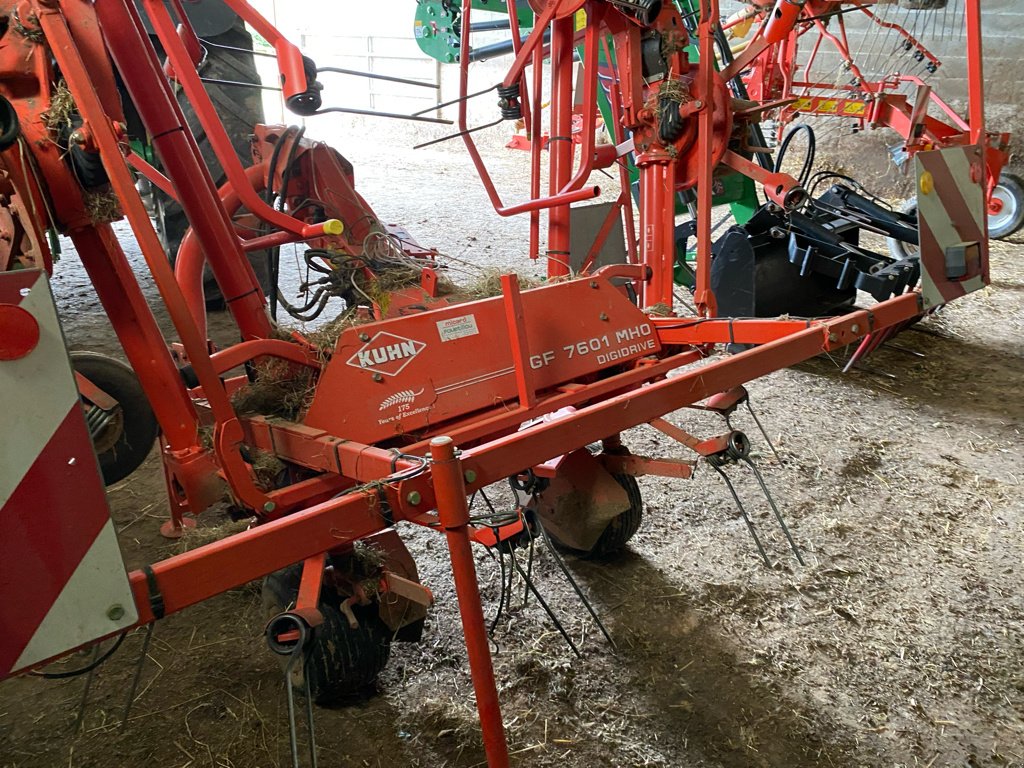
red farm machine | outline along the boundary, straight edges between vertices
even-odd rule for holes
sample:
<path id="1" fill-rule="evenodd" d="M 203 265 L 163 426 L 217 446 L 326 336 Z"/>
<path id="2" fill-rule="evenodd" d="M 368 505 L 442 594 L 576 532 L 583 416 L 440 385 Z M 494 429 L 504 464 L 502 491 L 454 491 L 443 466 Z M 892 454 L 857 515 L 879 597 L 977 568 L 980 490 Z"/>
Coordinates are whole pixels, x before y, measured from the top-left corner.
<path id="1" fill-rule="evenodd" d="M 743 383 L 816 355 L 854 345 L 862 355 L 894 332 L 988 282 L 988 217 L 1020 203 L 999 185 L 1009 137 L 985 132 L 979 1 L 963 4 L 971 88 L 967 117 L 960 116 L 915 75 L 876 79 L 847 62 L 841 82 L 812 80 L 813 56 L 827 43 L 852 63 L 844 25 L 847 13 L 866 14 L 898 37 L 900 47 L 932 64 L 925 46 L 871 3 L 788 0 L 754 3 L 725 21 L 715 0 L 530 0 L 504 9 L 514 60 L 492 92 L 502 119 L 526 125 L 531 155 L 530 196 L 510 203 L 495 188 L 467 121 L 475 3 L 420 2 L 416 37 L 459 66 L 458 129 L 497 214 L 531 218 L 524 256 L 546 258 L 549 281 L 528 289 L 513 272 L 502 276 L 497 295 L 470 299 L 446 276 L 444 258 L 382 223 L 355 188 L 353 167 L 340 153 L 296 128 L 256 126 L 250 165 L 242 164 L 196 69 L 205 52 L 178 0 L 5 0 L 0 60 L 0 372 L 7 404 L 0 415 L 0 677 L 26 672 L 88 644 L 117 642 L 128 632 L 267 574 L 280 610 L 266 627 L 267 644 L 287 662 L 291 725 L 293 686 L 317 702 L 377 673 L 392 639 L 417 639 L 432 598 L 394 526 L 401 522 L 435 530 L 447 539 L 489 766 L 509 765 L 472 550 L 473 543 L 509 552 L 536 536 L 586 554 L 613 554 L 637 531 L 642 511 L 637 475 L 689 478 L 701 459 L 725 477 L 730 465 L 750 462 L 750 442 L 740 430 L 694 436 L 663 417 L 688 406 L 729 414 L 748 398 Z M 243 531 L 125 574 L 94 455 L 108 458 L 106 479 L 125 476 L 145 457 L 116 451 L 126 434 L 148 451 L 157 425 L 171 515 L 163 532 L 176 536 L 215 503 L 252 523 Z M 914 212 L 897 211 L 846 176 L 813 172 L 813 157 L 794 176 L 770 138 L 800 113 L 837 111 L 867 127 L 893 127 L 914 165 Z M 114 374 L 100 363 L 71 370 L 48 282 L 55 234 L 70 236 L 131 366 Z M 225 2 L 275 50 L 286 106 L 305 118 L 324 112 L 317 67 L 243 0 Z M 266 296 L 246 255 L 291 243 L 306 243 L 306 299 L 294 305 L 272 284 Z M 182 207 L 190 226 L 172 267 L 138 191 L 140 177 Z M 124 216 L 131 226 L 176 337 L 169 345 L 112 228 Z M 218 349 L 207 339 L 203 265 L 208 263 L 238 329 L 240 342 Z M 693 454 L 686 459 L 634 455 L 621 433 L 647 423 Z M 622 189 L 579 244 L 581 204 L 600 195 L 590 176 L 611 168 Z M 300 321 L 319 315 L 332 297 L 347 306 L 328 334 L 297 331 L 274 319 L 279 308 Z M 467 497 L 496 482 L 511 482 L 519 502 L 511 510 L 470 511 Z M 226 177 L 218 189 L 172 84 L 183 94 Z M 711 209 L 731 203 L 737 222 L 716 238 Z M 868 234 L 905 245 L 898 254 L 872 251 Z M 324 653 L 341 642 L 356 650 L 347 662 Z M 608 256 L 609 233 L 623 231 L 622 252 Z M 692 290 L 692 310 L 676 301 L 678 282 Z M 138 10 L 144 9 L 163 55 L 160 60 Z M 144 126 L 146 153 L 128 126 Z M 542 124 L 544 92 L 550 92 L 549 125 Z M 600 121 L 612 140 L 598 141 Z"/>

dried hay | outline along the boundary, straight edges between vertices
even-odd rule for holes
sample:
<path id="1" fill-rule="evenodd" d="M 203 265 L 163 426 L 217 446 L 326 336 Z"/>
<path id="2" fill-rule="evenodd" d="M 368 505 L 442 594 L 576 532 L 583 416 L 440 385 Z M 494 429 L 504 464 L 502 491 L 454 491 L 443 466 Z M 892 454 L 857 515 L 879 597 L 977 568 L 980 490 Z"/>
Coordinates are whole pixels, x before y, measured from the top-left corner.
<path id="1" fill-rule="evenodd" d="M 314 331 L 304 334 L 307 340 L 325 353 L 332 352 L 344 330 L 374 321 L 374 317 L 365 307 L 355 306 L 347 309 L 333 320 Z"/>
<path id="2" fill-rule="evenodd" d="M 176 544 L 179 552 L 184 552 L 198 548 L 246 530 L 250 525 L 250 520 L 235 520 L 227 519 L 220 523 L 213 525 L 204 525 L 200 522 L 195 527 L 185 528 L 183 535 Z"/>
<path id="3" fill-rule="evenodd" d="M 83 195 L 86 211 L 91 221 L 95 224 L 106 223 L 120 219 L 123 215 L 117 195 L 112 191 L 94 191 L 86 190 Z"/>
<path id="4" fill-rule="evenodd" d="M 293 421 L 310 405 L 315 391 L 316 375 L 313 369 L 286 361 L 275 359 L 256 364 L 254 380 L 234 393 L 232 403 L 238 415 L 255 415 L 274 416 Z"/>
<path id="5" fill-rule="evenodd" d="M 256 485 L 262 490 L 271 490 L 280 486 L 278 479 L 288 466 L 272 453 L 266 451 L 258 450 L 253 452 L 254 456 L 251 463 Z"/>
<path id="6" fill-rule="evenodd" d="M 501 276 L 508 271 L 495 268 L 485 269 L 477 280 L 467 285 L 455 286 L 452 294 L 460 299 L 471 301 L 494 297 L 502 294 Z M 541 280 L 525 275 L 518 274 L 520 290 L 527 290 L 539 287 L 543 284 Z"/>
<path id="7" fill-rule="evenodd" d="M 48 110 L 40 115 L 41 120 L 48 129 L 56 134 L 60 134 L 63 129 L 71 130 L 72 126 L 72 115 L 77 111 L 73 96 L 65 80 L 59 79 L 55 85 L 50 101 L 50 106 Z"/>
<path id="8" fill-rule="evenodd" d="M 31 13 L 27 16 L 27 20 L 32 26 L 27 26 L 22 22 L 17 9 L 11 15 L 11 27 L 14 31 L 30 41 L 34 43 L 42 43 L 45 38 L 44 34 L 39 25 L 39 20 L 37 14 Z"/>

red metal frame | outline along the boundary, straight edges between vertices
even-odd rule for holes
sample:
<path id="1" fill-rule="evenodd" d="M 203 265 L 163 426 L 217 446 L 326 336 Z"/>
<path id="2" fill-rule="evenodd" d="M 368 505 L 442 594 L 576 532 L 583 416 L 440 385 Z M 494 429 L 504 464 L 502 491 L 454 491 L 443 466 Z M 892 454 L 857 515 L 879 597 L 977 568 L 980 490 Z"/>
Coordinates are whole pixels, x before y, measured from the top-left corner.
<path id="1" fill-rule="evenodd" d="M 534 140 L 530 200 L 503 207 L 470 134 L 463 138 L 497 213 L 531 212 L 531 256 L 539 247 L 539 210 L 548 209 L 549 275 L 566 275 L 571 203 L 596 197 L 597 187 L 580 188 L 596 160 L 592 135 L 585 138 L 579 167 L 574 170 L 571 130 L 575 11 L 586 10 L 584 131 L 594 132 L 597 46 L 613 38 L 618 71 L 610 99 L 622 121 L 612 126 L 618 143 L 630 131 L 641 170 L 641 232 L 636 264 L 604 269 L 582 279 L 553 282 L 534 293 L 522 291 L 514 274 L 502 277 L 502 297 L 378 322 L 350 330 L 331 354 L 317 355 L 303 339 L 277 340 L 231 215 L 242 203 L 275 229 L 257 244 L 324 236 L 326 244 L 346 248 L 335 226 L 269 211 L 258 198 L 268 170 L 259 162 L 247 171 L 227 161 L 230 184 L 217 193 L 130 0 L 85 4 L 27 0 L 50 47 L 14 46 L 17 56 L 0 55 L 0 66 L 37 82 L 28 98 L 9 94 L 30 137 L 49 137 L 41 121 L 52 73 L 48 56 L 52 54 L 70 88 L 122 208 L 134 231 L 199 387 L 187 389 L 111 228 L 89 219 L 78 183 L 65 162 L 41 140 L 33 150 L 39 175 L 28 174 L 6 151 L 0 157 L 23 197 L 52 203 L 57 225 L 71 235 L 160 423 L 174 529 L 226 491 L 259 523 L 247 530 L 129 574 L 141 624 L 152 621 L 293 563 L 306 561 L 300 592 L 303 609 L 315 610 L 323 554 L 407 520 L 446 533 L 489 764 L 504 767 L 508 760 L 470 543 L 495 541 L 495 531 L 470 525 L 465 495 L 601 440 L 616 449 L 604 458 L 617 471 L 689 477 L 693 461 L 632 456 L 617 435 L 636 425 L 651 423 L 702 456 L 722 449 L 722 436 L 701 439 L 663 421 L 665 415 L 802 360 L 885 332 L 922 314 L 921 294 L 913 292 L 835 318 L 759 320 L 717 318 L 710 282 L 711 188 L 716 165 L 725 164 L 756 177 L 781 204 L 788 204 L 796 182 L 784 174 L 766 174 L 725 150 L 733 122 L 752 118 L 729 111 L 721 73 L 687 62 L 684 27 L 672 4 L 665 4 L 654 26 L 677 35 L 669 66 L 698 96 L 678 105 L 685 129 L 672 141 L 662 140 L 653 101 L 666 94 L 640 77 L 640 24 L 616 7 L 590 0 L 551 1 L 539 15 L 534 31 L 518 51 L 504 84 L 517 86 L 536 140 L 539 131 L 544 31 L 551 29 L 552 140 L 547 196 L 541 196 L 539 142 Z M 477 352 L 460 362 L 474 376 L 458 383 L 465 392 L 492 396 L 362 443 L 341 423 L 330 430 L 301 414 L 296 422 L 236 415 L 228 393 L 239 384 L 221 377 L 240 363 L 272 357 L 318 372 L 316 397 L 335 404 L 351 398 L 355 374 L 360 388 L 381 385 L 407 364 L 373 375 L 360 369 L 359 344 L 368 360 L 378 333 L 399 338 L 383 361 L 402 361 L 423 351 L 403 335 L 461 313 L 491 324 L 468 335 Z M 676 190 L 697 187 L 697 317 L 651 317 L 625 300 L 611 278 L 627 278 L 641 287 L 641 308 L 661 304 L 671 312 Z M 135 188 L 128 161 L 176 195 L 193 225 L 174 276 Z M 186 20 L 180 37 L 160 0 L 144 0 L 169 59 L 209 133 L 219 125 L 195 73 Z M 210 352 L 199 285 L 205 253 L 241 331 L 243 342 L 222 352 Z M 166 177 L 125 153 L 109 52 L 157 148 Z M 298 52 L 242 0 L 227 2 L 277 48 L 287 96 L 307 89 Z M 304 472 L 280 488 L 262 491 L 242 453 L 242 446 L 270 452 Z M 704 62 L 713 61 L 718 2 L 704 0 L 696 39 Z M 971 67 L 970 139 L 984 144 L 980 55 Z M 792 34 L 793 24 L 787 30 L 766 22 L 755 38 L 763 53 Z M 369 210 L 336 168 L 329 183 L 345 190 L 338 209 Z M 462 93 L 467 94 L 470 6 L 463 8 Z M 980 53 L 980 10 L 968 1 L 969 46 Z M 329 157 L 308 146 L 304 177 L 329 169 Z M 727 342 L 755 345 L 740 354 L 707 360 L 714 345 Z M 213 448 L 202 445 L 198 433 L 202 421 L 214 426 Z M 493 373 L 473 366 L 501 355 L 507 367 Z M 618 203 L 631 219 L 629 190 L 623 188 Z M 531 96 L 523 74 L 530 61 L 534 67 Z M 634 330 L 645 342 L 634 350 L 626 344 Z M 464 99 L 459 106 L 459 129 L 467 130 Z M 540 307 L 555 313 L 556 321 L 542 323 Z M 428 262 L 423 285 L 437 278 Z M 502 536 L 522 529 L 521 517 Z M 644 331 L 629 326 L 639 316 Z M 597 350 L 615 351 L 599 361 Z"/>
<path id="2" fill-rule="evenodd" d="M 757 0 L 747 15 L 761 22 L 760 30 L 734 64 L 722 73 L 728 77 L 748 69 L 744 81 L 751 96 L 763 101 L 776 100 L 787 103 L 778 113 L 778 132 L 802 114 L 839 116 L 858 121 L 861 129 L 890 128 L 903 138 L 909 153 L 966 144 L 979 144 L 986 136 L 989 207 L 999 204 L 990 196 L 1007 161 L 1009 134 L 986 134 L 984 116 L 984 88 L 980 6 L 966 1 L 966 37 L 968 72 L 968 114 L 966 120 L 930 89 L 926 98 L 947 116 L 949 123 L 916 111 L 905 95 L 894 91 L 909 82 L 927 88 L 919 77 L 896 74 L 873 82 L 862 73 L 846 37 L 843 10 L 855 7 L 879 27 L 891 30 L 934 70 L 942 63 L 923 43 L 898 24 L 880 19 L 869 7 L 874 4 L 841 0 L 808 0 L 805 4 L 778 3 L 794 11 L 771 39 L 760 32 L 778 21 L 771 3 Z M 823 42 L 831 46 L 846 63 L 856 83 L 849 85 L 812 81 L 809 75 Z M 803 66 L 803 79 L 794 78 L 800 39 L 814 32 L 811 54 Z M 834 34 L 821 19 L 835 17 L 840 34 Z M 832 96 L 837 90 L 850 92 L 849 100 Z"/>

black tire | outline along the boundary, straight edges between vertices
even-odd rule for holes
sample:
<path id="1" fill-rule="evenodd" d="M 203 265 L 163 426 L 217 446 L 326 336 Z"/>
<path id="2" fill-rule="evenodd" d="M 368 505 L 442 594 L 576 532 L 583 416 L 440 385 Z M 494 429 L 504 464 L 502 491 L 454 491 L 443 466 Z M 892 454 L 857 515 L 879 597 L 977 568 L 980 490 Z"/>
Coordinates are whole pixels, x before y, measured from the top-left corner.
<path id="1" fill-rule="evenodd" d="M 623 474 L 614 474 L 614 478 L 626 491 L 629 501 L 629 508 L 612 519 L 590 551 L 586 553 L 586 558 L 603 558 L 616 554 L 622 550 L 639 529 L 643 519 L 643 503 L 640 489 L 635 477 Z"/>
<path id="2" fill-rule="evenodd" d="M 309 692 L 315 703 L 322 706 L 356 701 L 367 693 L 389 660 L 391 634 L 380 618 L 376 605 L 352 607 L 359 627 L 353 630 L 340 609 L 336 594 L 325 588 L 318 608 L 324 619 L 314 630 L 305 660 L 297 664 L 292 676 L 293 688 Z M 262 591 L 263 605 L 268 616 L 287 610 L 294 604 L 303 567 L 298 564 L 269 575 L 264 581 Z"/>
<path id="3" fill-rule="evenodd" d="M 1008 237 L 1020 230 L 1024 223 L 1024 180 L 1015 174 L 1003 171 L 994 191 L 994 196 L 1001 200 L 1004 208 L 997 214 L 989 214 L 989 236 L 999 240 Z"/>
<path id="4" fill-rule="evenodd" d="M 207 92 L 233 143 L 236 152 L 245 167 L 252 164 L 250 140 L 255 124 L 263 122 L 262 93 L 259 89 L 207 84 Z M 252 52 L 252 39 L 240 19 L 230 30 L 209 39 L 209 43 L 243 49 L 247 52 L 207 46 L 205 63 L 200 74 L 205 78 L 236 82 L 260 83 Z M 169 258 L 174 259 L 189 224 L 179 203 L 155 189 L 155 208 L 157 229 Z M 194 135 L 204 160 L 217 186 L 223 184 L 226 178 L 203 128 L 187 99 L 179 92 L 179 102 L 189 127 Z M 270 290 L 270 274 L 268 254 L 264 251 L 248 255 L 265 294 Z M 221 309 L 225 306 L 218 286 L 208 266 L 203 276 L 208 309 Z"/>
<path id="5" fill-rule="evenodd" d="M 107 356 L 90 352 L 72 352 L 71 361 L 74 369 L 118 402 L 118 406 L 112 421 L 92 436 L 105 484 L 109 486 L 130 475 L 145 461 L 157 437 L 158 425 L 147 398 L 134 372 L 128 365 Z"/>
<path id="6" fill-rule="evenodd" d="M 920 251 L 919 246 L 889 237 L 887 237 L 887 243 L 890 254 L 893 258 L 900 260 L 918 256 Z M 917 203 L 916 197 L 907 199 L 900 207 L 900 212 L 907 215 L 912 216 L 916 219 L 917 215 Z"/>
<path id="7" fill-rule="evenodd" d="M 590 550 L 581 550 L 568 546 L 562 542 L 551 532 L 547 532 L 552 543 L 559 549 L 585 559 L 599 559 L 611 557 L 620 552 L 640 528 L 643 517 L 643 504 L 640 489 L 635 477 L 622 474 L 613 474 L 614 479 L 625 489 L 629 503 L 629 508 L 612 519 Z"/>

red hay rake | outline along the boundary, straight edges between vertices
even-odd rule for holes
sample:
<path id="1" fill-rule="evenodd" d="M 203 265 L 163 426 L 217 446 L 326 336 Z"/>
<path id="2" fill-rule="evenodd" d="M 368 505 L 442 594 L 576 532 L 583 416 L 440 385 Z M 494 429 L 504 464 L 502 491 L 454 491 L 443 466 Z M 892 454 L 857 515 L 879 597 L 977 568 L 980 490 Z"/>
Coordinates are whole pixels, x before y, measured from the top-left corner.
<path id="1" fill-rule="evenodd" d="M 546 210 L 549 283 L 524 291 L 514 273 L 502 276 L 499 296 L 461 303 L 444 290 L 441 257 L 383 229 L 354 186 L 352 167 L 336 151 L 282 127 L 257 127 L 251 168 L 238 161 L 195 67 L 201 48 L 177 0 L 142 2 L 168 58 L 159 62 L 132 1 L 7 0 L 4 10 L 12 22 L 0 46 L 0 168 L 5 232 L 0 278 L 0 376 L 8 393 L 38 388 L 50 394 L 0 418 L 4 443 L 36 447 L 1 471 L 0 677 L 32 669 L 75 648 L 143 626 L 244 583 L 298 564 L 290 602 L 267 626 L 268 643 L 295 671 L 316 639 L 379 619 L 391 634 L 417 635 L 432 598 L 393 527 L 400 521 L 434 529 L 447 539 L 489 766 L 507 766 L 508 758 L 471 545 L 514 547 L 524 536 L 548 536 L 585 553 L 621 548 L 639 525 L 638 475 L 689 478 L 700 457 L 721 473 L 730 464 L 750 462 L 747 437 L 734 430 L 697 437 L 663 418 L 680 408 L 699 406 L 729 416 L 747 397 L 743 383 L 814 356 L 879 337 L 988 282 L 985 198 L 1005 160 L 1005 138 L 988 136 L 983 123 L 979 1 L 965 3 L 972 103 L 966 120 L 944 107 L 950 125 L 927 116 L 935 94 L 914 79 L 871 81 L 852 70 L 864 123 L 894 126 L 917 156 L 920 222 L 873 211 L 854 190 L 814 199 L 800 179 L 764 162 L 768 150 L 753 140 L 763 116 L 823 111 L 814 84 L 796 73 L 796 45 L 813 32 L 844 50 L 822 19 L 848 3 L 783 0 L 751 6 L 752 38 L 731 62 L 723 57 L 717 0 L 701 0 L 694 15 L 653 0 L 536 0 L 533 31 L 522 41 L 512 13 L 515 60 L 498 89 L 503 117 L 524 120 L 538 137 L 545 69 L 552 95 L 546 194 L 538 141 L 533 143 L 529 200 L 506 204 L 491 180 L 467 126 L 468 54 L 461 66 L 460 130 L 497 213 L 531 216 L 530 254 L 541 253 L 541 212 Z M 226 498 L 235 514 L 253 519 L 250 529 L 124 575 L 88 444 L 85 417 L 101 418 L 116 407 L 100 388 L 79 407 L 48 292 L 48 229 L 70 235 L 158 423 L 171 514 L 164 533 L 177 535 L 209 506 Z M 313 312 L 327 293 L 344 297 L 361 317 L 324 350 L 298 331 L 282 339 L 245 253 L 293 242 L 308 243 L 326 288 L 297 312 Z M 629 153 L 640 173 L 636 199 L 625 176 L 618 203 L 632 248 L 622 263 L 569 274 L 573 205 L 599 196 L 590 173 L 618 164 Z M 300 115 L 315 115 L 322 106 L 316 67 L 242 0 L 226 2 L 276 49 L 285 100 Z M 712 212 L 715 183 L 737 173 L 757 181 L 766 202 L 731 249 L 713 250 Z M 172 270 L 137 190 L 132 168 L 179 201 L 193 227 Z M 286 416 L 239 412 L 234 398 L 267 365 L 308 387 L 308 398 Z M 109 224 L 123 214 L 130 223 L 179 340 L 169 347 Z M 675 310 L 676 202 L 681 192 L 693 209 L 696 314 Z M 217 351 L 207 340 L 202 282 L 203 263 L 210 265 L 241 335 L 240 343 Z M 167 80 L 171 71 L 209 135 L 229 182 L 217 190 Z M 632 454 L 620 434 L 647 423 L 694 454 L 686 460 Z M 773 313 L 761 302 L 779 280 L 763 272 L 783 262 L 801 303 L 812 289 L 822 311 Z M 485 519 L 470 514 L 466 496 L 510 477 L 521 502 L 514 511 Z M 870 253 L 856 242 L 860 227 L 917 238 L 921 255 L 901 261 Z M 115 70 L 151 138 L 160 168 L 130 150 Z M 379 277 L 382 240 L 389 260 L 415 266 L 413 282 L 366 297 Z M 63 79 L 76 115 L 70 136 L 54 133 L 54 84 Z M 582 138 L 578 155 L 571 139 L 576 46 L 582 46 Z M 598 88 L 605 88 L 615 116 L 613 145 L 597 145 Z M 269 483 L 256 475 L 258 456 L 272 456 L 284 469 Z M 463 52 L 468 53 L 471 7 L 462 8 Z M 913 102 L 892 90 L 905 81 L 920 88 Z M 367 567 L 358 554 L 367 542 L 382 556 Z M 876 298 L 866 308 L 852 306 L 859 289 Z M 105 196 L 117 205 L 101 214 L 95 202 Z M 601 66 L 612 68 L 611 86 L 597 77 Z M 734 309 L 756 293 L 751 313 Z"/>

